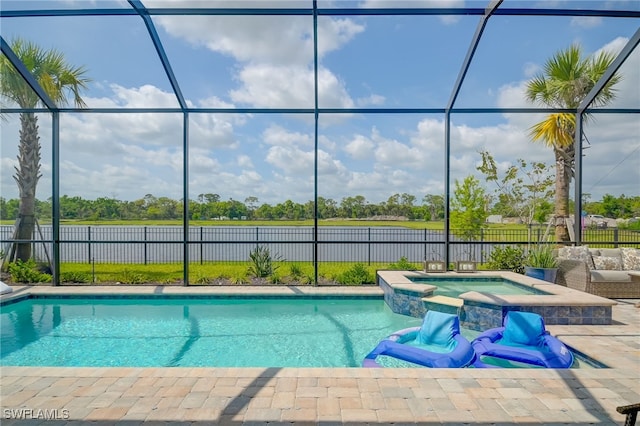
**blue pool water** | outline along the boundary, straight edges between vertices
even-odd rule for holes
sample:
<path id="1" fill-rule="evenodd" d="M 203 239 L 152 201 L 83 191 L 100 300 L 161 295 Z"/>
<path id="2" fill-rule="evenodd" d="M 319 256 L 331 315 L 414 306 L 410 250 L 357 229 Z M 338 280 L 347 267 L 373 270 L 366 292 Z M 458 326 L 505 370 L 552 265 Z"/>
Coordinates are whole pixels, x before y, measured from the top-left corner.
<path id="1" fill-rule="evenodd" d="M 262 299 L 236 298 L 53 298 L 24 299 L 0 307 L 0 366 L 175 367 L 184 366 L 223 367 L 359 367 L 365 356 L 384 338 L 397 330 L 420 325 L 421 319 L 393 313 L 382 299 L 352 298 L 331 299 L 275 298 Z M 388 357 L 381 357 L 377 360 L 385 367 L 416 367 L 416 365 Z M 593 361 L 576 354 L 578 361 L 573 368 L 602 367 Z M 477 331 L 462 329 L 462 334 L 470 341 L 478 335 Z"/>
<path id="2" fill-rule="evenodd" d="M 457 297 L 461 294 L 470 291 L 484 292 L 497 295 L 544 295 L 548 293 L 538 289 L 520 284 L 514 281 L 496 277 L 446 277 L 410 277 L 411 281 L 418 283 L 422 283 L 437 286 L 433 294 L 453 297 Z"/>
<path id="3" fill-rule="evenodd" d="M 380 340 L 398 329 L 419 325 L 420 319 L 394 314 L 382 299 L 160 299 L 58 299 L 40 298 L 20 301 L 0 307 L 1 343 L 1 366 L 152 366 L 161 367 L 180 366 L 293 367 L 358 367 L 365 356 Z"/>

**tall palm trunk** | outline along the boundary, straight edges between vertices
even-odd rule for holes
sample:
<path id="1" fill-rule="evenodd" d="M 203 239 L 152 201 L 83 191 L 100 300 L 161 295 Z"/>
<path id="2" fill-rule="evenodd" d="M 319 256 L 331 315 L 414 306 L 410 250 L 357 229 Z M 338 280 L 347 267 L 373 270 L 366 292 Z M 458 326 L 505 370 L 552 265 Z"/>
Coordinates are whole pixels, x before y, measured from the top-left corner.
<path id="1" fill-rule="evenodd" d="M 29 240 L 33 238 L 36 223 L 35 212 L 36 189 L 38 180 L 41 176 L 40 172 L 41 146 L 39 142 L 37 116 L 33 113 L 21 113 L 20 118 L 21 124 L 18 163 L 14 177 L 18 185 L 20 200 L 15 232 L 15 240 Z M 31 257 L 31 243 L 25 242 L 18 242 L 13 249 L 15 254 L 10 256 L 10 260 L 28 261 Z"/>
<path id="2" fill-rule="evenodd" d="M 564 149 L 554 145 L 554 151 L 556 166 L 555 195 L 555 238 L 558 243 L 570 242 L 570 235 L 568 229 L 569 205 L 568 205 L 570 186 L 575 155 L 575 146 L 572 144 Z"/>

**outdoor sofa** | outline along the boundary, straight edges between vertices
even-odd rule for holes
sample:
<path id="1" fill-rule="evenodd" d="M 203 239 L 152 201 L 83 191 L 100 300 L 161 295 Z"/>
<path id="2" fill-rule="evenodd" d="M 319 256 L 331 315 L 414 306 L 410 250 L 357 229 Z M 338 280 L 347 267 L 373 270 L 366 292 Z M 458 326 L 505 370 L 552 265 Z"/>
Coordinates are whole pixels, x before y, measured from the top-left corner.
<path id="1" fill-rule="evenodd" d="M 640 249 L 630 248 L 598 249 L 585 246 L 565 247 L 558 250 L 558 272 L 557 283 L 573 289 L 608 298 L 640 298 Z"/>

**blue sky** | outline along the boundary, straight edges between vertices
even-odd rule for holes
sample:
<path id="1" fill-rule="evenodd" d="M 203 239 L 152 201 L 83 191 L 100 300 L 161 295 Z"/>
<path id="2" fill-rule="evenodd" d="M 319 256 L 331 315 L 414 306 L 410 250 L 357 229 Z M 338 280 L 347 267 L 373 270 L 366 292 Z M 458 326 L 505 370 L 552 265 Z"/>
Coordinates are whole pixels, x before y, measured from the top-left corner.
<path id="1" fill-rule="evenodd" d="M 476 16 L 323 16 L 318 19 L 320 108 L 445 108 L 480 17 Z M 188 104 L 200 107 L 251 108 L 313 108 L 313 50 L 311 16 L 270 17 L 164 16 L 152 18 Z M 242 201 L 251 196 L 272 204 L 289 199 L 303 203 L 313 198 L 314 127 L 312 115 L 238 114 L 191 114 L 190 119 L 190 199 L 204 192 Z M 411 193 L 419 201 L 427 194 L 443 194 L 444 116 L 437 114 L 347 114 L 319 116 L 319 196 L 339 201 L 344 197 L 362 195 L 370 202 L 379 203 L 398 193 Z M 61 118 L 61 194 L 88 198 L 109 197 L 132 200 L 148 195 L 182 198 L 182 117 L 178 114 L 63 114 Z M 8 43 L 18 36 L 63 52 L 70 63 L 85 66 L 92 81 L 83 96 L 89 107 L 169 107 L 178 105 L 141 18 L 130 16 L 91 17 L 2 18 L 0 30 Z M 618 52 L 638 28 L 639 21 L 627 18 L 524 17 L 499 16 L 491 17 L 455 106 L 460 107 L 529 107 L 523 95 L 526 83 L 551 55 L 578 42 L 586 55 L 603 50 Z M 476 173 L 481 148 L 489 150 L 504 169 L 518 158 L 552 163 L 552 151 L 529 139 L 528 128 L 543 117 L 535 114 L 456 114 L 452 115 L 451 181 Z M 635 115 L 599 114 L 585 128 L 590 144 L 584 159 L 584 190 L 597 200 L 605 194 L 640 195 L 640 122 Z M 0 188 L 5 199 L 18 196 L 12 174 L 16 162 L 19 120 L 10 116 L 2 125 Z M 612 107 L 640 108 L 640 52 L 636 50 L 621 70 L 624 76 Z M 125 1 L 2 1 L 2 8 L 90 8 L 129 7 Z M 50 117 L 40 115 L 43 173 L 37 196 L 42 199 L 51 195 Z M 505 0 L 503 7 L 529 6 L 601 8 L 605 5 L 639 11 L 637 0 L 610 2 L 520 2 Z M 219 7 L 222 2 L 142 0 L 147 7 Z M 384 7 L 401 3 L 384 1 L 319 2 L 319 6 Z M 485 2 L 464 2 L 450 0 L 436 3 L 443 7 L 469 6 L 485 8 Z M 287 7 L 311 5 L 311 1 L 284 2 Z M 411 7 L 433 2 L 408 1 L 401 4 Z M 234 8 L 257 3 L 233 2 Z"/>

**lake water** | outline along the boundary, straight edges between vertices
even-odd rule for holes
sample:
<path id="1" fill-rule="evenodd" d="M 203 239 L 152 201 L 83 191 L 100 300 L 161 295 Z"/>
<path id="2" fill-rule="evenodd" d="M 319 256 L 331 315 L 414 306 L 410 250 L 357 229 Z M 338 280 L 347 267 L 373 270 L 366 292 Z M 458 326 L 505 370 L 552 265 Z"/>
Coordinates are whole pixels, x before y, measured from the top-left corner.
<path id="1" fill-rule="evenodd" d="M 272 255 L 288 261 L 311 262 L 314 258 L 314 250 L 317 246 L 319 260 L 325 262 L 395 262 L 404 257 L 413 262 L 421 262 L 425 259 L 439 260 L 444 258 L 444 235 L 442 231 L 398 228 L 394 227 L 318 227 L 318 244 L 314 243 L 314 227 L 275 226 L 271 227 L 224 226 L 190 227 L 187 246 L 190 261 L 247 261 L 252 250 L 259 245 L 267 245 Z M 184 255 L 183 228 L 179 226 L 87 226 L 65 225 L 60 227 L 60 262 L 133 263 L 155 263 L 182 262 Z M 492 244 L 463 243 L 451 245 L 452 260 L 471 259 L 481 262 Z M 42 240 L 48 242 L 35 244 L 35 250 L 39 259 L 46 259 L 45 247 L 51 257 L 51 226 L 42 226 Z M 0 226 L 0 236 L 5 250 L 12 233 L 12 225 Z"/>

